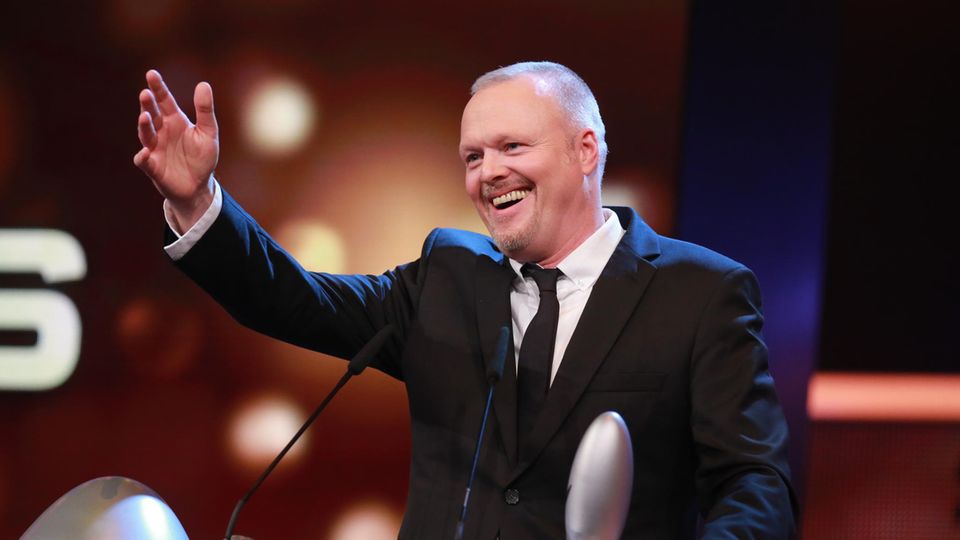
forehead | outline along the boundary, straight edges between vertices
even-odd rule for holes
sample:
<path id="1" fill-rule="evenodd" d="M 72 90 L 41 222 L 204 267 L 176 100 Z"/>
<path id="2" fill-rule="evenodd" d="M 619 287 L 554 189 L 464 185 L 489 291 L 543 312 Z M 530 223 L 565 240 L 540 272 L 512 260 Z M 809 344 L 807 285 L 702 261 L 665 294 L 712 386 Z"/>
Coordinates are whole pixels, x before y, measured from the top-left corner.
<path id="1" fill-rule="evenodd" d="M 517 135 L 531 135 L 552 129 L 563 129 L 565 117 L 560 106 L 543 80 L 526 77 L 521 77 L 494 84 L 477 92 L 465 106 L 461 123 L 461 144 L 480 144 L 498 136 Z"/>

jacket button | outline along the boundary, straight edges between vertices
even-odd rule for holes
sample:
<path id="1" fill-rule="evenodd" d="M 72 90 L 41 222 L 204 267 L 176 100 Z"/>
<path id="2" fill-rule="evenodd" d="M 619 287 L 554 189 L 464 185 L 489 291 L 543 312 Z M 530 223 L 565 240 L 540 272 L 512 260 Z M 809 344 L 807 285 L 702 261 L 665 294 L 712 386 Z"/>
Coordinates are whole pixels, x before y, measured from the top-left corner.
<path id="1" fill-rule="evenodd" d="M 504 498 L 505 502 L 509 505 L 515 505 L 519 503 L 520 497 L 519 490 L 510 488 L 504 491 Z"/>

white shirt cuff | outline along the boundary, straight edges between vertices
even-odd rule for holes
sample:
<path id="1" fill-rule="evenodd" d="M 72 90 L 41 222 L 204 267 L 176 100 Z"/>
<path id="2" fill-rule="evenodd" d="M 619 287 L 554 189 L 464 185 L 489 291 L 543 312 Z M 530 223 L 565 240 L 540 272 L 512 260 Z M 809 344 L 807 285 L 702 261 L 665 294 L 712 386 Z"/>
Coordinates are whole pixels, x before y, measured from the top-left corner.
<path id="1" fill-rule="evenodd" d="M 222 193 L 218 182 L 214 179 L 214 195 L 212 203 L 198 221 L 187 231 L 182 236 L 176 227 L 174 218 L 168 201 L 164 199 L 163 206 L 164 214 L 167 224 L 177 237 L 175 241 L 168 245 L 164 246 L 164 250 L 172 260 L 179 260 L 198 242 L 218 217 L 222 207 Z"/>

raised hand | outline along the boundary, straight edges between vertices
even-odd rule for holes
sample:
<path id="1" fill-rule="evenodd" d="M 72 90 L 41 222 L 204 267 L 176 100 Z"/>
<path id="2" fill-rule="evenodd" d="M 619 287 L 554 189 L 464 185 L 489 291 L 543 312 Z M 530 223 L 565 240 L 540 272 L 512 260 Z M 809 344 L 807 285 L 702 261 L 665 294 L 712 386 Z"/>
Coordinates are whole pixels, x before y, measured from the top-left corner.
<path id="1" fill-rule="evenodd" d="M 191 227 L 211 204 L 213 195 L 213 173 L 219 158 L 218 126 L 214 113 L 212 88 L 207 82 L 200 82 L 193 91 L 197 123 L 193 124 L 177 104 L 173 96 L 156 70 L 146 72 L 147 89 L 141 91 L 139 98 L 141 110 L 138 120 L 138 135 L 143 147 L 133 158 L 134 164 L 146 173 L 157 189 L 169 202 L 182 233 Z"/>

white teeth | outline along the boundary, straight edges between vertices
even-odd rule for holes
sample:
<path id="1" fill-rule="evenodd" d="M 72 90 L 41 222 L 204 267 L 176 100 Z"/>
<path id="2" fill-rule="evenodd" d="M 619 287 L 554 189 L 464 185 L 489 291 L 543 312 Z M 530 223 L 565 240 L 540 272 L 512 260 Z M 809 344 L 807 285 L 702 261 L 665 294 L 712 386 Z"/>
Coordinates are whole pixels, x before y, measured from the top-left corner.
<path id="1" fill-rule="evenodd" d="M 494 198 L 491 201 L 494 206 L 499 206 L 508 202 L 520 200 L 524 198 L 529 194 L 529 190 L 515 190 Z"/>

